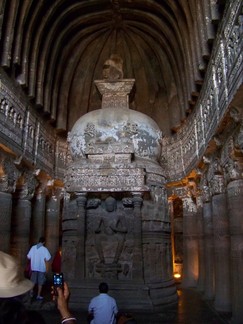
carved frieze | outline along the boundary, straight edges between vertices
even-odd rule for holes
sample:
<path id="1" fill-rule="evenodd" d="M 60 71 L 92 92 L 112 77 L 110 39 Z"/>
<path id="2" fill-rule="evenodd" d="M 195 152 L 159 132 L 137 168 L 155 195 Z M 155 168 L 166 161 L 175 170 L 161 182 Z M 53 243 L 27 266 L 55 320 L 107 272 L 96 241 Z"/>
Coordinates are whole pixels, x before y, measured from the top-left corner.
<path id="1" fill-rule="evenodd" d="M 76 169 L 69 169 L 66 174 L 66 189 L 68 192 L 91 191 L 146 191 L 149 189 L 145 184 L 145 174 L 144 169 L 140 168 L 125 168 L 121 169 L 109 168 L 78 168 Z"/>
<path id="2" fill-rule="evenodd" d="M 87 155 L 98 154 L 130 154 L 134 153 L 134 147 L 132 143 L 129 143 L 129 141 L 125 142 L 102 143 L 97 143 L 90 141 L 92 142 L 89 142 L 85 150 L 85 154 Z"/>

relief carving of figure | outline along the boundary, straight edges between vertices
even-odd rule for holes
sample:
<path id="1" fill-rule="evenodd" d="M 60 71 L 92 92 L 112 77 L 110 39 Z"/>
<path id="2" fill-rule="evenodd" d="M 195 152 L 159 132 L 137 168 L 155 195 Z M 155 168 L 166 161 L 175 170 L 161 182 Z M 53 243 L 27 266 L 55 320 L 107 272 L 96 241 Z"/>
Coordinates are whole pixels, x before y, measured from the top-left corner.
<path id="1" fill-rule="evenodd" d="M 122 210 L 117 210 L 117 202 L 113 197 L 109 196 L 105 201 L 105 211 L 101 212 L 99 216 L 100 217 L 98 225 L 95 229 L 95 246 L 101 263 L 106 264 L 106 257 L 108 260 L 112 259 L 112 263 L 117 264 L 123 249 L 125 238 L 127 232 L 127 228 L 124 214 L 123 214 Z"/>

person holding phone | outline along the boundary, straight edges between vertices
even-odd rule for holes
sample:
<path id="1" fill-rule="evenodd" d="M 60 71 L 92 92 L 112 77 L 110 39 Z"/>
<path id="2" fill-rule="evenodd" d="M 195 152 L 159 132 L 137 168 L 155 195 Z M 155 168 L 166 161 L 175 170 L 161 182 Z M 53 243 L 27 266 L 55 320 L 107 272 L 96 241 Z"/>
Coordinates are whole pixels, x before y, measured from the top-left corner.
<path id="1" fill-rule="evenodd" d="M 53 276 L 53 283 L 52 290 L 53 300 L 56 301 L 57 307 L 60 313 L 62 318 L 61 323 L 64 324 L 72 324 L 76 323 L 76 319 L 71 313 L 68 305 L 69 301 L 70 293 L 68 285 L 64 280 L 63 273 L 54 273 Z"/>

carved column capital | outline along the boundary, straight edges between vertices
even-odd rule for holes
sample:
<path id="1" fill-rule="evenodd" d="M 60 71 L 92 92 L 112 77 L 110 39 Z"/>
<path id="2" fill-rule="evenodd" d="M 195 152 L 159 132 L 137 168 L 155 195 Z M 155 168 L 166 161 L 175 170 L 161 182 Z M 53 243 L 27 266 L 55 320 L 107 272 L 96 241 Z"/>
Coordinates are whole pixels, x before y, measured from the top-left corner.
<path id="1" fill-rule="evenodd" d="M 2 154 L 0 156 L 0 191 L 5 192 L 12 193 L 14 192 L 16 188 L 16 184 L 17 180 L 20 175 L 20 174 L 19 170 L 15 167 L 14 160 Z"/>
<path id="2" fill-rule="evenodd" d="M 226 188 L 226 184 L 224 176 L 224 170 L 220 162 L 220 160 L 218 156 L 214 156 L 214 157 L 211 164 L 208 169 L 207 175 L 207 179 L 211 190 L 211 194 L 214 195 L 224 193 Z"/>
<path id="3" fill-rule="evenodd" d="M 54 199 L 59 200 L 64 197 L 64 188 L 58 184 L 55 183 L 55 180 L 48 180 L 46 184 L 45 183 L 44 181 L 43 185 L 43 189 L 45 185 L 46 190 L 48 193 L 48 195 Z"/>
<path id="4" fill-rule="evenodd" d="M 236 159 L 238 160 L 228 159 L 228 160 L 225 166 L 225 172 L 227 183 L 228 183 L 234 180 L 238 180 L 243 178 L 243 158 Z"/>
<path id="5" fill-rule="evenodd" d="M 225 193 L 226 187 L 226 185 L 225 180 L 223 175 L 215 174 L 210 184 L 211 185 L 212 193 L 213 195 Z"/>
<path id="6" fill-rule="evenodd" d="M 193 198 L 189 196 L 187 197 L 183 197 L 182 199 L 183 205 L 183 209 L 191 213 L 196 213 L 197 211 L 197 207 L 193 199 L 191 199 Z"/>
<path id="7" fill-rule="evenodd" d="M 193 213 L 197 211 L 197 209 L 195 201 L 195 197 L 192 193 L 192 189 L 190 188 L 190 184 L 189 186 L 177 187 L 174 192 L 182 201 L 183 203 L 183 207 L 184 211 L 186 211 L 190 213 Z"/>
<path id="8" fill-rule="evenodd" d="M 48 177 L 39 177 L 35 172 L 34 175 L 37 181 L 36 189 L 35 190 L 35 194 L 37 199 L 41 199 L 41 197 L 45 196 L 47 192 L 47 189 Z"/>
<path id="9" fill-rule="evenodd" d="M 235 135 L 234 136 L 234 155 L 236 156 L 243 157 L 243 121 L 241 118 L 241 123 L 239 129 Z"/>
<path id="10" fill-rule="evenodd" d="M 19 178 L 17 184 L 16 189 L 16 193 L 18 198 L 24 200 L 30 200 L 32 199 L 34 195 L 37 182 L 36 178 L 34 176 L 33 171 L 32 171 L 25 169 Z"/>
<path id="11" fill-rule="evenodd" d="M 210 187 L 206 178 L 204 178 L 201 185 L 202 196 L 203 202 L 210 202 L 211 200 L 211 196 L 212 196 Z"/>

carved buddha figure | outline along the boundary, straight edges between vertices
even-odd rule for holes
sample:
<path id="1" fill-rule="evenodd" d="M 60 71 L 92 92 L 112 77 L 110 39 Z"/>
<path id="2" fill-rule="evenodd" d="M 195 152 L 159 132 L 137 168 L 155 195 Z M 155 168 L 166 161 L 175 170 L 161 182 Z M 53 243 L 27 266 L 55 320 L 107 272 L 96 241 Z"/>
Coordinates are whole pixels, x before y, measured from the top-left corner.
<path id="1" fill-rule="evenodd" d="M 95 230 L 95 246 L 101 263 L 107 263 L 106 259 L 109 260 L 108 263 L 112 260 L 112 263 L 118 263 L 123 247 L 125 239 L 125 235 L 127 231 L 127 228 L 125 222 L 125 218 L 121 211 L 117 211 L 117 202 L 113 197 L 109 196 L 105 201 L 105 209 L 96 217 L 99 217 L 98 227 Z"/>

